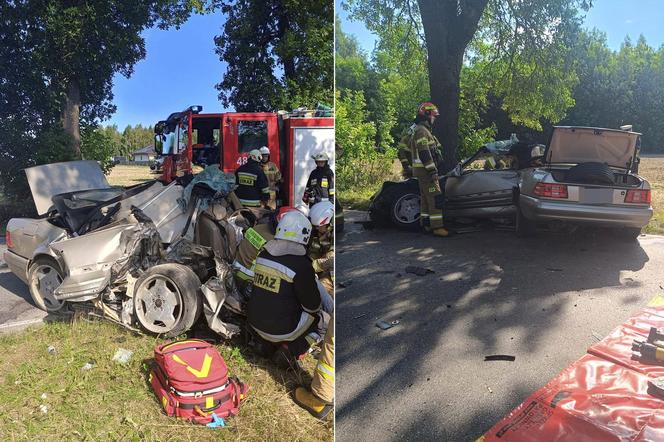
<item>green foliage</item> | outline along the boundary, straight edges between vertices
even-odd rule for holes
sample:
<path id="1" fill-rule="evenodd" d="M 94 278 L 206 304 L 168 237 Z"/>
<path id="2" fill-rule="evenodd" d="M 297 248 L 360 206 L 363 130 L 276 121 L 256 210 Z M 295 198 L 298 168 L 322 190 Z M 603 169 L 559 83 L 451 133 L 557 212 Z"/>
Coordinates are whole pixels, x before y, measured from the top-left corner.
<path id="1" fill-rule="evenodd" d="M 348 91 L 344 93 L 336 92 L 336 122 L 335 131 L 336 143 L 343 148 L 343 155 L 337 158 L 336 167 L 337 185 L 341 192 L 351 189 L 373 188 L 378 183 L 388 174 L 395 156 L 394 148 L 381 152 L 375 148 L 376 127 L 374 123 L 365 121 L 366 107 L 363 91 Z"/>
<path id="2" fill-rule="evenodd" d="M 71 146 L 72 142 L 71 136 L 58 127 L 55 127 L 41 133 L 34 142 L 36 153 L 35 161 L 37 165 L 59 162 L 72 161 L 78 159 L 72 150 Z"/>
<path id="3" fill-rule="evenodd" d="M 116 146 L 111 136 L 102 128 L 97 128 L 87 127 L 82 131 L 81 142 L 81 150 L 82 158 L 88 160 L 96 160 L 100 165 L 106 175 L 114 166 L 112 159 Z"/>
<path id="4" fill-rule="evenodd" d="M 221 4 L 222 10 L 227 16 L 222 35 L 216 37 L 217 53 L 222 61 L 227 63 L 228 67 L 221 82 L 216 86 L 219 91 L 219 98 L 224 106 L 233 107 L 239 111 L 274 111 L 280 109 L 291 109 L 302 106 L 313 108 L 318 102 L 331 103 L 333 98 L 333 2 L 328 0 L 223 0 Z"/>

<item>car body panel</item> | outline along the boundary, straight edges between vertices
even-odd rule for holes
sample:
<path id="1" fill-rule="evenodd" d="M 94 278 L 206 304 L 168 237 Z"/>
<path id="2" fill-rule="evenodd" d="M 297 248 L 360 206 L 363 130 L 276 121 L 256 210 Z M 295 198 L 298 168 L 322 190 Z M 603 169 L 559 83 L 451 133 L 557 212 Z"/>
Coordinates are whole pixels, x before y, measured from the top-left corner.
<path id="1" fill-rule="evenodd" d="M 6 250 L 3 255 L 3 258 L 8 267 L 10 271 L 20 279 L 27 284 L 28 282 L 27 273 L 27 269 L 29 264 L 29 260 L 15 253 L 10 250 Z"/>
<path id="2" fill-rule="evenodd" d="M 52 197 L 61 194 L 71 192 L 98 189 L 107 189 L 111 188 L 98 163 L 91 160 L 82 160 L 69 162 L 46 164 L 25 169 L 28 181 L 38 214 L 43 215 L 53 206 Z"/>
<path id="3" fill-rule="evenodd" d="M 587 162 L 596 162 L 605 163 L 610 166 L 629 170 L 636 154 L 639 133 L 628 131 L 599 128 L 579 127 L 556 126 L 553 131 L 550 143 L 545 154 L 548 163 L 553 164 L 559 163 L 572 164 L 579 164 Z"/>
<path id="4" fill-rule="evenodd" d="M 634 207 L 600 204 L 581 204 L 574 202 L 559 201 L 533 197 L 526 195 L 520 195 L 519 200 L 520 209 L 526 218 L 537 222 L 552 221 L 564 221 L 579 224 L 592 224 L 601 227 L 620 227 L 641 228 L 647 225 L 653 213 L 653 208 L 640 206 Z"/>
<path id="5" fill-rule="evenodd" d="M 487 218 L 513 215 L 513 209 L 508 211 L 504 208 L 514 205 L 514 190 L 518 183 L 518 171 L 507 170 L 482 171 L 478 170 L 465 172 L 460 176 L 450 176 L 445 179 L 445 214 L 454 217 Z"/>

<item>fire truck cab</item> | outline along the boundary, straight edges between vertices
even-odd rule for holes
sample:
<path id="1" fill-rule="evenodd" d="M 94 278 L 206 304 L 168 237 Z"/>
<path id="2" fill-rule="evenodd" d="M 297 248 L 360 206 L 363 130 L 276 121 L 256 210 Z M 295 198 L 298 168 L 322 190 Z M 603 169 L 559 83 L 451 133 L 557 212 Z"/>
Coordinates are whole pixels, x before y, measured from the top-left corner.
<path id="1" fill-rule="evenodd" d="M 248 113 L 238 112 L 202 114 L 202 106 L 191 106 L 181 112 L 177 112 L 155 125 L 155 151 L 164 157 L 162 181 L 168 183 L 177 177 L 192 173 L 192 163 L 204 166 L 216 164 L 225 172 L 233 173 L 238 167 L 246 162 L 250 151 L 265 146 L 270 150 L 270 160 L 278 166 L 283 176 L 279 197 L 282 205 L 295 205 L 301 201 L 309 174 L 316 167 L 311 157 L 314 153 L 325 152 L 331 158 L 330 167 L 334 168 L 334 120 L 331 111 L 309 111 L 266 113 Z"/>

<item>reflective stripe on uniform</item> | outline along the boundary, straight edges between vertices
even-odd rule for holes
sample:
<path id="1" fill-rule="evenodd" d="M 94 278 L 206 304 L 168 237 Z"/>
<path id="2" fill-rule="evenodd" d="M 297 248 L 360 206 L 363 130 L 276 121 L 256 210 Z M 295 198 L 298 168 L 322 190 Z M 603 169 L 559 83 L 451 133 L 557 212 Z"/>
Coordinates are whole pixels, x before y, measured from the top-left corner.
<path id="1" fill-rule="evenodd" d="M 333 381 L 334 379 L 334 368 L 324 362 L 319 360 L 319 361 L 316 367 L 316 371 L 324 378 L 328 380 Z"/>
<path id="2" fill-rule="evenodd" d="M 253 200 L 239 199 L 241 203 L 243 206 L 252 207 L 259 207 L 260 205 L 260 200 Z"/>
<path id="3" fill-rule="evenodd" d="M 259 257 L 256 261 L 256 270 L 260 266 L 270 269 L 274 270 L 282 274 L 287 281 L 292 282 L 292 281 L 296 274 L 293 270 L 282 264 L 268 259 Z"/>
<path id="4" fill-rule="evenodd" d="M 264 188 L 262 190 L 263 193 L 268 193 L 270 192 L 270 188 L 268 187 Z"/>
<path id="5" fill-rule="evenodd" d="M 251 279 L 253 279 L 254 273 L 254 271 L 243 266 L 240 262 L 236 260 L 236 261 L 233 262 L 232 266 L 233 268 Z M 238 275 L 242 278 L 243 275 Z"/>
<path id="6" fill-rule="evenodd" d="M 440 215 L 429 215 L 429 218 L 432 219 L 443 219 L 443 215 L 442 214 Z"/>
<path id="7" fill-rule="evenodd" d="M 270 342 L 275 342 L 292 341 L 302 335 L 302 332 L 306 330 L 313 324 L 316 319 L 316 317 L 306 312 L 302 312 L 299 322 L 295 329 L 291 332 L 286 334 L 280 335 L 274 335 L 263 332 L 259 330 L 252 326 L 261 337 Z"/>
<path id="8" fill-rule="evenodd" d="M 255 230 L 253 228 L 249 228 L 245 233 L 244 237 L 248 240 L 251 245 L 257 250 L 259 250 L 265 245 L 267 241 Z"/>

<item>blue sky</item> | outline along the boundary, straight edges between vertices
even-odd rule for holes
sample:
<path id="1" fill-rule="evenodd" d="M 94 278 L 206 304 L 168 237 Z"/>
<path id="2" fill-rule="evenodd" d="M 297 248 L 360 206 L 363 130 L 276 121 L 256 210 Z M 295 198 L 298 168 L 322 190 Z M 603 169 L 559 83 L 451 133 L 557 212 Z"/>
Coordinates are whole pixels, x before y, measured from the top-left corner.
<path id="1" fill-rule="evenodd" d="M 593 0 L 594 6 L 587 14 L 584 24 L 588 28 L 596 28 L 606 33 L 609 45 L 612 49 L 618 49 L 626 36 L 629 35 L 634 42 L 640 34 L 644 35 L 650 46 L 658 47 L 664 43 L 664 0 Z M 336 11 L 341 19 L 344 32 L 355 35 L 364 49 L 369 52 L 373 49 L 375 38 L 361 23 L 349 22 L 347 13 L 340 7 L 341 0 L 335 0 Z"/>
<path id="2" fill-rule="evenodd" d="M 199 16 L 193 16 L 179 29 L 164 30 L 150 29 L 143 33 L 146 43 L 147 57 L 136 64 L 133 75 L 128 79 L 120 75 L 114 77 L 113 95 L 117 111 L 104 125 L 116 124 L 121 132 L 128 124 L 151 125 L 167 117 L 170 113 L 182 110 L 191 105 L 198 104 L 203 105 L 204 112 L 219 111 L 224 110 L 217 98 L 218 93 L 213 86 L 221 80 L 226 67 L 215 53 L 214 36 L 219 35 L 226 17 L 219 12 L 214 14 Z"/>
<path id="3" fill-rule="evenodd" d="M 129 80 L 119 75 L 115 76 L 113 89 L 116 112 L 106 124 L 117 124 L 120 130 L 130 124 L 150 125 L 174 112 L 195 104 L 202 104 L 205 112 L 225 111 L 218 99 L 214 85 L 220 81 L 226 68 L 215 53 L 214 36 L 220 34 L 225 19 L 221 13 L 193 17 L 179 29 L 164 30 L 152 29 L 145 31 L 147 57 L 135 65 L 135 72 Z M 585 25 L 590 28 L 595 27 L 607 33 L 610 47 L 617 49 L 627 34 L 635 41 L 640 33 L 644 34 L 649 44 L 656 47 L 664 44 L 664 0 L 594 0 L 595 5 L 587 15 Z M 341 0 L 335 0 L 336 10 L 342 21 L 342 29 L 346 32 L 357 36 L 363 48 L 370 52 L 376 39 L 361 23 L 349 21 L 347 13 L 340 7 Z"/>

